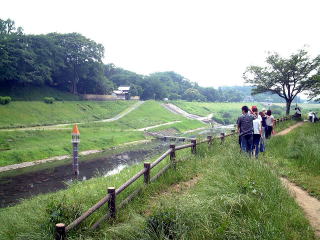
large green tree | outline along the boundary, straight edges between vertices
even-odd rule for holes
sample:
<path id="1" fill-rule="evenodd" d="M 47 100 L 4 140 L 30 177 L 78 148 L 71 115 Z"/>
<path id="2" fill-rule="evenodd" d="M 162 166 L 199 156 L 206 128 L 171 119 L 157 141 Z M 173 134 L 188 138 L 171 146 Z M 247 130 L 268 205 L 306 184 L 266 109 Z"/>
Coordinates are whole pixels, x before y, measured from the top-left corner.
<path id="1" fill-rule="evenodd" d="M 319 69 L 320 65 L 320 56 L 313 58 L 309 58 L 307 50 L 299 50 L 298 52 L 293 54 L 288 58 L 281 57 L 278 53 L 271 54 L 266 59 L 267 65 L 263 67 L 259 66 L 249 66 L 244 74 L 244 78 L 246 82 L 251 84 L 255 87 L 252 93 L 255 94 L 269 92 L 276 94 L 286 100 L 286 114 L 289 115 L 291 104 L 295 97 L 301 92 L 309 90 L 314 82 L 314 76 Z"/>
<path id="2" fill-rule="evenodd" d="M 65 70 L 70 72 L 68 75 L 72 76 L 70 80 L 70 91 L 75 94 L 79 93 L 78 92 L 78 84 L 80 80 L 82 72 L 81 69 L 87 64 L 96 62 L 102 64 L 102 59 L 104 56 L 104 48 L 102 45 L 95 42 L 85 37 L 78 33 L 73 33 L 63 34 L 53 33 L 48 35 L 53 39 L 55 43 L 61 50 L 64 54 L 63 56 L 66 68 Z"/>

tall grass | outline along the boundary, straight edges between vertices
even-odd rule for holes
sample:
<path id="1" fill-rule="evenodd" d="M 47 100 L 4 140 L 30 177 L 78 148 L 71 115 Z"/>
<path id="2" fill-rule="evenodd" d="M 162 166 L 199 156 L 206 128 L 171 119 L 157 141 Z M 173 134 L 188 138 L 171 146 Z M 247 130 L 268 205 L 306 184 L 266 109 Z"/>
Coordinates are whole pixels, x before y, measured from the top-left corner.
<path id="1" fill-rule="evenodd" d="M 178 161 L 177 170 L 170 169 L 164 176 L 144 189 L 143 193 L 126 207 L 118 212 L 118 216 L 115 221 L 106 223 L 97 231 L 91 232 L 86 227 L 108 210 L 104 207 L 75 232 L 71 232 L 68 239 L 291 239 L 314 239 L 314 235 L 301 210 L 283 187 L 274 172 L 267 166 L 258 160 L 249 158 L 239 153 L 238 144 L 235 138 L 228 138 L 224 144 L 215 143 L 209 150 L 206 144 L 198 148 L 197 156 L 190 155 L 190 149 L 177 152 Z M 120 174 L 108 177 L 101 177 L 73 184 L 69 189 L 50 194 L 39 196 L 13 207 L 2 209 L 0 213 L 0 219 L 7 224 L 0 224 L 0 239 L 52 239 L 52 225 L 58 221 L 68 223 L 80 214 L 104 195 L 107 186 L 118 186 L 140 169 L 142 164 L 124 170 Z M 133 187 L 119 197 L 118 202 L 133 189 Z M 194 186 L 187 183 L 192 179 L 197 179 Z M 177 185 L 172 184 L 185 182 L 185 188 Z M 141 181 L 135 186 L 142 185 Z M 157 171 L 152 170 L 153 174 Z"/>
<path id="2" fill-rule="evenodd" d="M 319 138 L 320 134 L 320 125 L 318 124 L 305 123 L 304 125 L 283 136 L 278 136 L 271 139 L 268 144 L 272 151 L 268 152 L 265 160 L 275 165 L 283 175 L 288 176 L 293 181 L 294 181 L 309 191 L 310 194 L 314 195 L 320 199 L 320 156 Z"/>

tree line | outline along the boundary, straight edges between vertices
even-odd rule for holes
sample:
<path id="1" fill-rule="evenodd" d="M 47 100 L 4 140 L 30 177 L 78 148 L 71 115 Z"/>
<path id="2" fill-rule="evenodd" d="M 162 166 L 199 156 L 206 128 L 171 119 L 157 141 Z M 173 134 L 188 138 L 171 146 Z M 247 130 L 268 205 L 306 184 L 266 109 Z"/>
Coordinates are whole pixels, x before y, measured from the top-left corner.
<path id="1" fill-rule="evenodd" d="M 267 100 L 287 103 L 287 110 L 290 109 L 291 104 L 298 94 L 304 91 L 309 91 L 310 97 L 316 99 L 320 93 L 320 76 L 319 78 L 320 57 L 310 59 L 304 49 L 286 59 L 275 53 L 267 57 L 266 61 L 268 65 L 266 67 L 250 66 L 244 74 L 244 79 L 254 87 L 226 87 L 216 89 L 212 87 L 202 87 L 179 74 L 171 71 L 154 73 L 147 75 L 143 75 L 117 67 L 113 64 L 104 64 L 102 60 L 104 56 L 104 46 L 78 33 L 52 33 L 40 35 L 24 34 L 22 27 L 16 27 L 14 22 L 10 19 L 4 20 L 0 19 L 0 88 L 6 88 L 32 85 L 41 86 L 46 85 L 76 94 L 109 94 L 120 85 L 131 85 L 131 95 L 139 96 L 144 100 L 150 99 L 161 100 L 165 98 L 172 100 L 181 99 L 191 101 L 204 101 L 237 102 L 242 101 L 251 95 L 251 91 L 255 95 L 253 100 L 263 101 Z"/>
<path id="2" fill-rule="evenodd" d="M 131 86 L 131 95 L 140 96 L 143 100 L 150 99 L 160 100 L 167 98 L 174 100 L 178 99 L 182 99 L 190 101 L 242 101 L 243 95 L 239 91 L 231 89 L 217 89 L 210 87 L 202 87 L 179 74 L 171 71 L 165 72 L 158 72 L 147 75 L 143 75 L 117 67 L 113 64 L 105 64 L 101 61 L 104 57 L 104 47 L 100 44 L 77 33 L 69 33 L 65 34 L 55 33 L 51 33 L 43 35 L 38 35 L 24 34 L 22 27 L 16 27 L 14 21 L 9 19 L 5 20 L 0 19 L 0 87 L 14 87 L 35 85 L 40 86 L 45 85 L 57 88 L 64 91 L 68 91 L 74 94 L 109 94 L 120 85 L 127 85 Z"/>

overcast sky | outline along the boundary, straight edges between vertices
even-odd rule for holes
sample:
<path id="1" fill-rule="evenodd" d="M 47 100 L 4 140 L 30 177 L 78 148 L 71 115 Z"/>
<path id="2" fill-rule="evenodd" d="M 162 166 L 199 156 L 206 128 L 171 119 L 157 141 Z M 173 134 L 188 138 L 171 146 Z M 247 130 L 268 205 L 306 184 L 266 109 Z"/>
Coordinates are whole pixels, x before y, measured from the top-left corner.
<path id="1" fill-rule="evenodd" d="M 265 1 L 259 0 L 210 1 L 200 0 L 189 1 L 185 0 L 89 0 L 58 0 L 52 1 L 38 0 L 1 0 L 0 18 L 5 19 L 10 18 L 15 20 L 17 26 L 23 26 L 25 33 L 42 34 L 53 32 L 65 33 L 70 32 L 78 32 L 95 41 L 103 44 L 105 48 L 105 63 L 113 63 L 117 66 L 143 74 L 147 74 L 158 71 L 174 71 L 193 81 L 197 82 L 202 86 L 243 85 L 242 74 L 248 65 L 257 64 L 263 64 L 268 51 L 276 51 L 286 56 L 308 44 L 308 50 L 313 55 L 320 54 L 319 12 L 320 6 L 320 1 L 269 0 Z"/>

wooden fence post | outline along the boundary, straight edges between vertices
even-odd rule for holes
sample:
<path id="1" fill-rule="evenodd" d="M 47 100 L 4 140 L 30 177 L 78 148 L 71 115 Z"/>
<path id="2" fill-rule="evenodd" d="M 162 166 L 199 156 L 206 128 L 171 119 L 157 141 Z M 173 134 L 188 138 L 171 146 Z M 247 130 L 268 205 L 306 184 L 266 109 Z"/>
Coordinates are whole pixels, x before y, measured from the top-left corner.
<path id="1" fill-rule="evenodd" d="M 191 152 L 192 154 L 196 154 L 196 139 L 192 139 L 191 141 L 192 145 L 191 148 Z"/>
<path id="2" fill-rule="evenodd" d="M 220 133 L 221 144 L 222 143 L 223 143 L 225 139 L 225 133 Z"/>
<path id="3" fill-rule="evenodd" d="M 58 223 L 57 225 L 56 223 L 55 230 L 55 240 L 65 240 L 66 238 L 66 229 L 65 229 L 66 227 L 64 223 Z"/>
<path id="4" fill-rule="evenodd" d="M 108 205 L 110 216 L 111 218 L 115 218 L 116 216 L 116 199 L 115 188 L 113 187 L 108 187 L 108 193 L 110 196 L 109 200 L 108 201 Z"/>
<path id="5" fill-rule="evenodd" d="M 172 144 L 170 146 L 171 151 L 172 150 L 170 154 L 170 161 L 173 166 L 173 167 L 176 171 L 176 155 L 175 146 L 176 145 Z"/>
<path id="6" fill-rule="evenodd" d="M 145 170 L 144 177 L 144 182 L 145 184 L 149 184 L 150 182 L 150 171 L 151 163 L 149 162 L 145 162 L 144 165 Z"/>

